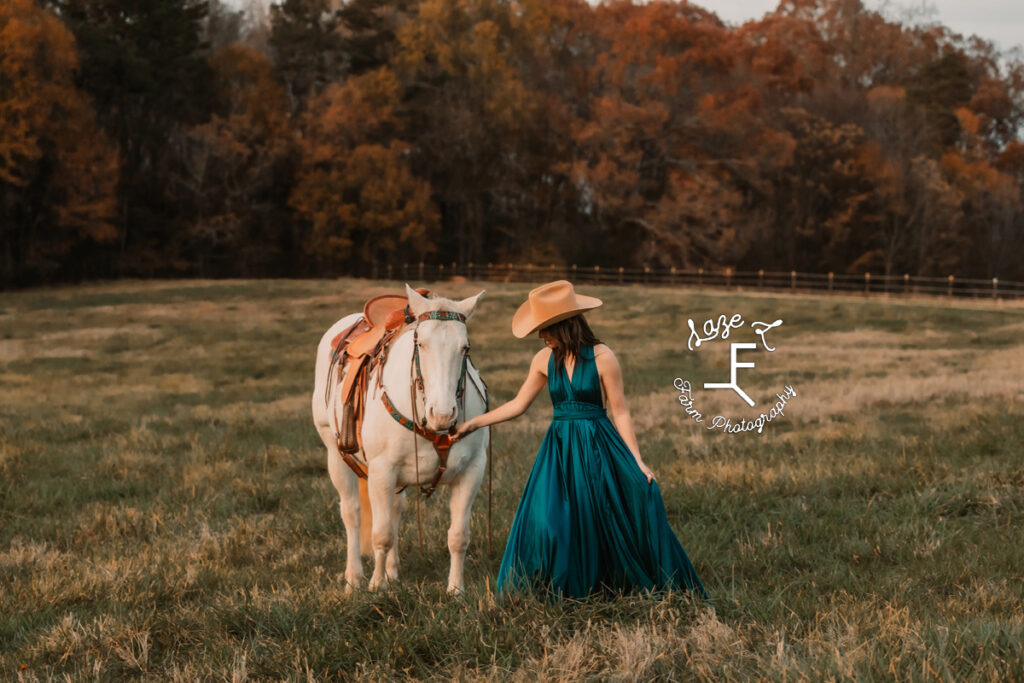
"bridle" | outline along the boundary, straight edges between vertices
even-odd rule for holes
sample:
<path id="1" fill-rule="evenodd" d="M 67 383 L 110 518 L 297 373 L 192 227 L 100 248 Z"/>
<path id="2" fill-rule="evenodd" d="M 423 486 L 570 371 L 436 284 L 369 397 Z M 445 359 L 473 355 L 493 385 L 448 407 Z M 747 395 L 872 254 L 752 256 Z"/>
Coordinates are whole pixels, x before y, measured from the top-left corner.
<path id="1" fill-rule="evenodd" d="M 415 323 L 413 334 L 413 360 L 411 367 L 410 395 L 413 415 L 411 419 L 403 414 L 395 407 L 386 390 L 382 390 L 381 400 L 385 408 L 394 419 L 407 429 L 431 442 L 439 458 L 439 467 L 430 483 L 421 487 L 421 492 L 428 497 L 432 494 L 446 469 L 448 454 L 452 444 L 451 436 L 455 428 L 454 424 L 446 431 L 440 432 L 426 428 L 426 415 L 419 419 L 417 413 L 418 402 L 416 391 L 425 392 L 420 362 L 418 334 L 419 322 L 426 320 L 456 321 L 465 324 L 466 316 L 456 311 L 444 310 L 427 311 L 414 318 L 408 305 L 404 309 L 406 323 Z M 468 345 L 463 353 L 460 374 L 456 392 L 457 405 L 460 409 L 457 414 L 465 415 L 465 388 L 470 349 Z M 418 441 L 414 440 L 414 447 L 417 469 L 417 481 L 419 481 L 418 462 Z M 378 377 L 378 386 L 382 384 L 383 362 Z M 488 395 L 477 387 L 486 404 Z"/>

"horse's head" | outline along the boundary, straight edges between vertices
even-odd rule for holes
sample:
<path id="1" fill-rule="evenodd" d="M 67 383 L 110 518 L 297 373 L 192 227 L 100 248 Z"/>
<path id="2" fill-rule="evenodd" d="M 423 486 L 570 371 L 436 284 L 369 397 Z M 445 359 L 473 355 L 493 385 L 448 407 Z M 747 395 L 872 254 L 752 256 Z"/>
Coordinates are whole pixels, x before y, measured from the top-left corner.
<path id="1" fill-rule="evenodd" d="M 425 404 L 424 417 L 429 428 L 436 432 L 447 431 L 458 419 L 457 394 L 465 356 L 469 348 L 467 326 L 457 319 L 428 319 L 417 322 L 418 352 Z M 413 317 L 432 311 L 449 311 L 462 314 L 467 322 L 486 290 L 482 290 L 474 296 L 458 301 L 442 297 L 424 297 L 406 284 L 406 292 Z"/>

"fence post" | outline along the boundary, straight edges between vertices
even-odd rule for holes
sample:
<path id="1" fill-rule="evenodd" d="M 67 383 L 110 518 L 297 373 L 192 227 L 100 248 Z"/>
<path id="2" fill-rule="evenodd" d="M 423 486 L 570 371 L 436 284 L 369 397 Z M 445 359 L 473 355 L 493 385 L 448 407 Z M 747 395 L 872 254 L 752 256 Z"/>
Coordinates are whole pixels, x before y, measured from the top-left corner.
<path id="1" fill-rule="evenodd" d="M 796 279 L 797 273 L 795 270 L 791 270 L 791 290 L 795 290 L 796 284 Z"/>
<path id="2" fill-rule="evenodd" d="M 392 280 L 392 264 L 389 263 L 387 266 L 387 278 L 388 280 Z"/>
<path id="3" fill-rule="evenodd" d="M 408 283 L 408 263 L 403 263 L 403 280 Z"/>
<path id="4" fill-rule="evenodd" d="M 762 289 L 763 289 L 764 285 L 764 270 L 759 268 L 758 273 L 758 287 Z"/>
<path id="5" fill-rule="evenodd" d="M 472 261 L 468 263 L 467 274 L 468 279 L 473 279 L 474 264 Z"/>
<path id="6" fill-rule="evenodd" d="M 731 285 L 731 281 L 732 269 L 728 267 L 725 269 L 726 289 L 729 289 Z"/>
<path id="7" fill-rule="evenodd" d="M 600 281 L 600 268 L 599 264 L 594 266 L 595 278 L 595 283 L 599 283 Z"/>
<path id="8" fill-rule="evenodd" d="M 992 299 L 998 299 L 997 293 L 998 285 L 998 278 L 994 277 L 992 279 Z"/>
<path id="9" fill-rule="evenodd" d="M 577 278 L 577 264 L 573 263 L 571 269 L 571 280 L 574 284 L 575 283 Z"/>
<path id="10" fill-rule="evenodd" d="M 422 282 L 424 278 L 424 262 L 421 260 L 418 265 L 418 279 Z"/>
<path id="11" fill-rule="evenodd" d="M 675 285 L 675 274 L 676 270 L 674 266 L 670 266 L 670 285 Z"/>
<path id="12" fill-rule="evenodd" d="M 834 277 L 834 273 L 831 271 L 829 272 L 828 273 L 828 291 L 831 293 L 833 290 Z"/>
<path id="13" fill-rule="evenodd" d="M 620 265 L 618 268 L 618 283 L 621 284 L 623 283 L 623 274 L 624 268 Z"/>
<path id="14" fill-rule="evenodd" d="M 650 271 L 649 267 L 645 266 L 644 269 L 644 281 L 643 279 L 644 284 L 648 284 L 648 275 Z"/>
<path id="15" fill-rule="evenodd" d="M 437 281 L 444 281 L 444 269 L 445 267 L 443 263 L 439 263 L 438 266 Z"/>
<path id="16" fill-rule="evenodd" d="M 910 277 L 908 273 L 904 273 L 904 294 L 905 296 L 909 295 L 909 281 Z"/>
<path id="17" fill-rule="evenodd" d="M 698 285 L 702 287 L 702 282 L 703 268 L 699 266 L 698 271 Z"/>
<path id="18" fill-rule="evenodd" d="M 870 277 L 871 277 L 869 272 L 865 272 L 865 294 L 868 294 L 870 289 Z"/>
<path id="19" fill-rule="evenodd" d="M 947 293 L 949 297 L 952 297 L 953 291 L 954 275 L 948 275 L 948 291 Z"/>

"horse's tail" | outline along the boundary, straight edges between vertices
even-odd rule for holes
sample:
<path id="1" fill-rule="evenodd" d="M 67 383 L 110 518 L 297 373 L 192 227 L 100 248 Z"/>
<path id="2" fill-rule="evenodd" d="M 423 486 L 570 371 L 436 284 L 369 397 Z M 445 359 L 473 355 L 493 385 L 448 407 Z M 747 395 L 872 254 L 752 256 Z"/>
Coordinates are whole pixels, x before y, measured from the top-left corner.
<path id="1" fill-rule="evenodd" d="M 360 542 L 360 550 L 362 555 L 373 556 L 372 541 L 372 514 L 368 491 L 367 480 L 359 477 L 358 484 L 361 507 Z"/>

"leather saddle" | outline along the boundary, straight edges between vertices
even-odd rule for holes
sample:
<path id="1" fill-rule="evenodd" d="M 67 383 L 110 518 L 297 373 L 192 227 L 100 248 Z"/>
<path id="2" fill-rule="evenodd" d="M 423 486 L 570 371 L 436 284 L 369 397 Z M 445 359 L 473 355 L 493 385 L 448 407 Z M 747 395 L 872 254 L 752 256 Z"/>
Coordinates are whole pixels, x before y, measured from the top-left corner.
<path id="1" fill-rule="evenodd" d="M 335 337 L 332 341 L 332 365 L 337 367 L 337 380 L 341 386 L 340 398 L 344 406 L 343 422 L 339 436 L 339 449 L 344 455 L 353 453 L 361 449 L 360 429 L 364 410 L 364 398 L 371 368 L 377 362 L 382 362 L 386 353 L 386 344 L 382 345 L 386 334 L 390 332 L 394 335 L 406 322 L 405 310 L 408 304 L 406 295 L 387 295 L 376 296 L 364 304 L 362 317 Z M 424 296 L 429 295 L 429 290 L 420 287 L 417 292 Z"/>

